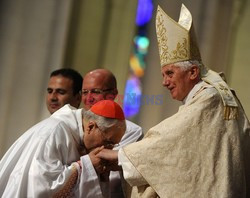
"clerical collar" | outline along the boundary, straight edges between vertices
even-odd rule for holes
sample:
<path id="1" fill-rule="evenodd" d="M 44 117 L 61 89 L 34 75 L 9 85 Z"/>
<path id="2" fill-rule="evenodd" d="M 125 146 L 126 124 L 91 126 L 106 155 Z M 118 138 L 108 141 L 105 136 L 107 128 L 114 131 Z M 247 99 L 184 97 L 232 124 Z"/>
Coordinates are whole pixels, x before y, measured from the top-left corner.
<path id="1" fill-rule="evenodd" d="M 184 103 L 182 104 L 185 104 L 191 100 L 194 96 L 197 91 L 203 86 L 205 82 L 201 80 L 201 81 L 198 82 L 192 89 L 184 99 L 182 102 Z"/>

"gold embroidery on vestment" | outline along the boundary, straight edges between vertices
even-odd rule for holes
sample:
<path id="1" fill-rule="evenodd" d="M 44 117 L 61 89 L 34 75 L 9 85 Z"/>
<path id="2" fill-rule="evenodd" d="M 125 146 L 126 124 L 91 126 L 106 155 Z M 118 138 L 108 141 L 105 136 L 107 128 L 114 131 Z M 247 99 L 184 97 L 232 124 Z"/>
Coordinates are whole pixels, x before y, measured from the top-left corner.
<path id="1" fill-rule="evenodd" d="M 73 191 L 77 182 L 78 176 L 78 171 L 76 165 L 73 164 L 72 167 L 72 172 L 68 180 L 64 186 L 57 192 L 54 194 L 53 198 L 66 198 L 73 197 Z"/>

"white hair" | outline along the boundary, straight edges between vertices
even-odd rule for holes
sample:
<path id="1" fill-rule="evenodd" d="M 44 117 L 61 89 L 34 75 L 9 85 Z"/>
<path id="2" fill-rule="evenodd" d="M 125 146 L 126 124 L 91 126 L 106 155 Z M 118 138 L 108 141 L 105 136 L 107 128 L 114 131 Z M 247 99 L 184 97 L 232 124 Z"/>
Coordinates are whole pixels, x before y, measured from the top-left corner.
<path id="1" fill-rule="evenodd" d="M 186 71 L 192 67 L 192 66 L 196 65 L 199 69 L 199 77 L 201 78 L 205 76 L 208 70 L 208 68 L 206 68 L 204 64 L 200 61 L 194 60 L 189 60 L 187 61 L 183 61 L 175 63 L 174 62 L 174 66 L 179 67 L 181 70 Z"/>
<path id="2" fill-rule="evenodd" d="M 85 119 L 89 121 L 94 121 L 100 129 L 101 131 L 105 131 L 110 128 L 114 126 L 116 126 L 118 128 L 124 129 L 125 132 L 126 128 L 126 125 L 125 120 L 120 120 L 111 118 L 107 118 L 102 116 L 97 115 L 90 110 L 86 111 L 83 108 L 82 110 L 82 115 L 84 118 Z"/>
<path id="3" fill-rule="evenodd" d="M 194 60 L 187 60 L 189 61 L 185 61 L 174 63 L 174 66 L 179 67 L 183 70 L 185 71 L 192 67 L 194 65 L 198 66 L 199 69 L 201 69 L 203 65 L 200 61 Z"/>

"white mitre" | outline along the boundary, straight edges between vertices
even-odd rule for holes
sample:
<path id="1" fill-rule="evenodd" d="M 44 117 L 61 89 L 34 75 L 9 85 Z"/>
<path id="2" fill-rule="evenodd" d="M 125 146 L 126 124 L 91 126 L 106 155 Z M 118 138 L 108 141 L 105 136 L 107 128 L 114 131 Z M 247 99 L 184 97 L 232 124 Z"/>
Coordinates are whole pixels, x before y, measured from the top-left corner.
<path id="1" fill-rule="evenodd" d="M 182 61 L 192 60 L 196 60 L 201 61 L 201 58 L 198 46 L 197 45 L 195 37 L 195 34 L 192 23 L 192 16 L 188 9 L 182 4 L 182 6 L 178 23 L 170 17 L 162 10 L 160 6 L 158 6 L 156 18 L 156 30 L 159 49 L 160 59 L 161 65 L 162 67 L 168 64 L 174 63 Z"/>
<path id="2" fill-rule="evenodd" d="M 224 105 L 224 119 L 235 119 L 237 116 L 237 109 L 238 105 L 233 94 L 225 81 L 221 77 L 218 73 L 206 68 L 202 63 L 200 54 L 199 49 L 197 45 L 196 40 L 194 29 L 192 21 L 192 16 L 188 9 L 182 4 L 180 15 L 178 23 L 170 17 L 158 6 L 156 17 L 156 32 L 157 36 L 160 59 L 161 67 L 164 67 L 165 65 L 172 64 L 179 62 L 192 60 L 198 61 L 202 64 L 200 64 L 201 79 L 206 82 L 215 87 L 220 94 Z"/>

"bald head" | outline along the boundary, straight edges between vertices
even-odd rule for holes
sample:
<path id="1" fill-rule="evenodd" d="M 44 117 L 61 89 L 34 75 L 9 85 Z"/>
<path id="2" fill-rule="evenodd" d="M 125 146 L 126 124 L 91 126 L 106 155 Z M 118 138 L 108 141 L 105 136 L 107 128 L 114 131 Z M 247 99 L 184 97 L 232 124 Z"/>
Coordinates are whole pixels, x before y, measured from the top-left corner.
<path id="1" fill-rule="evenodd" d="M 96 80 L 94 81 L 101 81 L 103 85 L 104 83 L 105 89 L 110 89 L 112 88 L 115 89 L 117 88 L 117 84 L 116 79 L 113 73 L 110 71 L 106 69 L 97 69 L 89 72 L 84 76 L 84 78 L 83 82 L 86 81 L 91 78 L 94 79 Z"/>
<path id="2" fill-rule="evenodd" d="M 117 88 L 117 84 L 116 79 L 112 72 L 106 69 L 98 69 L 88 72 L 84 77 L 83 82 L 82 93 L 83 91 L 82 98 L 83 106 L 87 111 L 94 104 L 99 101 L 105 99 L 107 99 L 114 100 L 116 96 L 118 93 Z"/>

